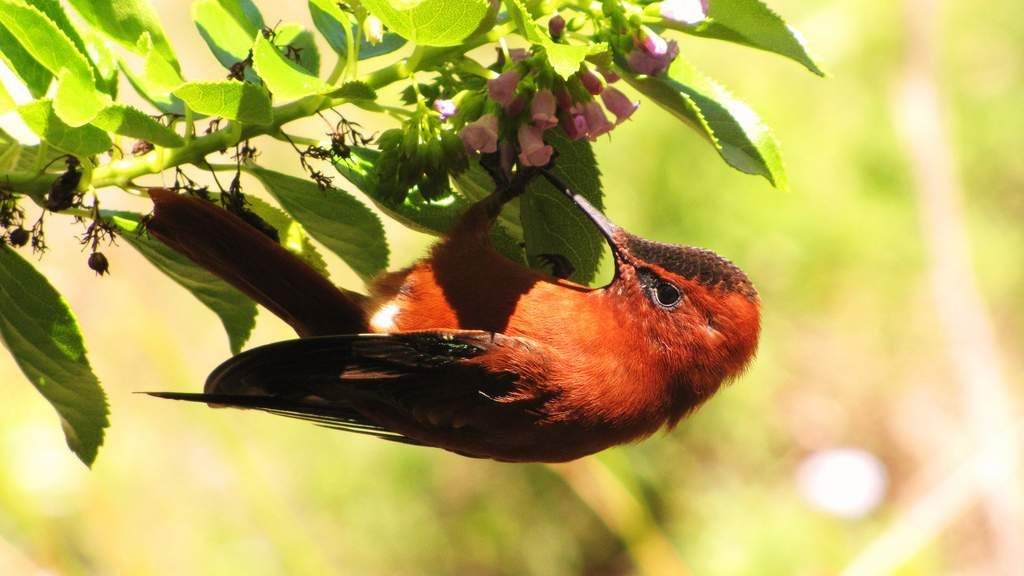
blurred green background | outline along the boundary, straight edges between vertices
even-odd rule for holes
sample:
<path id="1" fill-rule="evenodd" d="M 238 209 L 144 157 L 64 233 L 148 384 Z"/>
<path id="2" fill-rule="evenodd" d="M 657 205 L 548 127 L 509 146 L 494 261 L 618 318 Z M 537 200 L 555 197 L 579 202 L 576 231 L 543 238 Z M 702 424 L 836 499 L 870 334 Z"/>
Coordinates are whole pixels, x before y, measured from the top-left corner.
<path id="1" fill-rule="evenodd" d="M 784 193 L 726 167 L 708 145 L 648 102 L 628 124 L 596 144 L 611 218 L 642 237 L 709 247 L 739 263 L 756 282 L 763 298 L 764 326 L 759 356 L 747 373 L 674 431 L 567 466 L 501 464 L 331 432 L 289 419 L 170 403 L 135 394 L 139 390 L 194 390 L 230 351 L 215 316 L 124 245 L 106 250 L 113 274 L 99 280 L 88 269 L 70 228 L 53 217 L 49 252 L 39 265 L 74 308 L 111 404 L 112 428 L 91 472 L 67 450 L 54 413 L 4 353 L 0 358 L 0 557 L 2 574 L 463 574 L 467 575 L 770 574 L 999 574 L 1023 570 L 1018 456 L 1024 307 L 1024 158 L 1017 143 L 1024 131 L 1024 15 L 1017 0 L 970 3 L 774 0 L 769 3 L 804 35 L 831 75 L 821 80 L 787 60 L 719 42 L 680 36 L 681 53 L 755 108 L 782 142 L 792 190 Z M 190 78 L 224 76 L 189 20 L 187 5 L 164 0 L 155 3 Z M 920 48 L 910 30 L 936 22 L 934 65 L 919 84 L 937 97 L 939 123 L 928 121 L 926 100 L 906 96 L 908 56 Z M 966 225 L 968 253 L 931 249 L 928 243 L 958 235 L 926 214 L 942 202 L 935 189 L 963 195 L 950 213 Z M 421 257 L 430 239 L 389 224 L 393 268 Z M 293 337 L 289 328 L 263 311 L 250 346 Z M 308 19 L 304 6 L 262 1 L 266 21 Z M 961 255 L 971 258 L 964 284 L 936 290 Z M 287 151 L 266 144 L 263 159 L 280 169 L 297 170 Z M 913 137 L 917 113 L 949 140 Z M 355 277 L 336 263 L 334 281 L 357 288 Z M 931 151 L 932 165 L 912 163 L 913 145 Z M 981 346 L 973 369 L 956 355 Z M 966 318 L 949 312 L 959 303 L 971 304 Z"/>

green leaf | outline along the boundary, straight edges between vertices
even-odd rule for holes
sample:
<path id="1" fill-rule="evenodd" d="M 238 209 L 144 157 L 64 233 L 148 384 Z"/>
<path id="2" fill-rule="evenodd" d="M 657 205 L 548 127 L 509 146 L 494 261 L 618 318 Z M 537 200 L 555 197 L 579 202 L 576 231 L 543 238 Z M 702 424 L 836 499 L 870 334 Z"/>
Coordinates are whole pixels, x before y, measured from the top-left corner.
<path id="1" fill-rule="evenodd" d="M 258 198 L 251 195 L 246 195 L 246 200 L 250 209 L 278 231 L 280 245 L 297 256 L 326 277 L 329 276 L 325 261 L 313 244 L 309 235 L 301 224 L 296 221 L 283 211 Z"/>
<path id="2" fill-rule="evenodd" d="M 487 0 L 363 0 L 362 5 L 381 20 L 386 26 L 401 36 L 414 43 L 427 46 L 455 46 L 476 30 L 488 12 L 489 4 Z"/>
<path id="3" fill-rule="evenodd" d="M 357 35 L 359 27 L 352 14 L 342 11 L 338 6 L 336 0 L 309 0 L 308 5 L 313 22 L 333 50 L 343 59 L 347 57 L 348 51 L 347 34 Z M 391 53 L 405 45 L 406 40 L 400 36 L 389 31 L 384 33 L 382 40 L 377 44 L 370 44 L 360 34 L 359 59 L 363 60 Z"/>
<path id="4" fill-rule="evenodd" d="M 252 124 L 266 125 L 272 122 L 271 100 L 264 89 L 245 82 L 231 81 L 217 81 L 215 82 L 188 82 L 173 91 L 173 95 L 183 100 L 190 109 L 206 115 L 226 118 Z"/>
<path id="5" fill-rule="evenodd" d="M 173 50 L 165 35 L 158 16 L 146 0 L 119 0 L 113 1 L 69 0 L 73 7 L 89 24 L 129 50 L 137 51 L 139 38 L 144 34 L 148 35 L 157 51 L 177 72 L 180 68 Z"/>
<path id="6" fill-rule="evenodd" d="M 9 70 L 13 71 L 24 83 L 33 97 L 39 98 L 45 95 L 52 80 L 53 76 L 45 67 L 40 64 L 23 48 L 19 41 L 0 23 L 0 56 L 4 61 Z"/>
<path id="7" fill-rule="evenodd" d="M 254 329 L 257 310 L 255 303 L 247 296 L 213 274 L 147 234 L 137 232 L 141 215 L 128 212 L 111 212 L 103 211 L 103 215 L 110 218 L 122 233 L 120 237 L 134 248 L 159 270 L 188 290 L 201 302 L 219 317 L 228 336 L 230 348 L 233 354 L 238 354 Z"/>
<path id="8" fill-rule="evenodd" d="M 549 61 L 556 73 L 566 79 L 578 71 L 581 63 L 585 60 L 589 52 L 589 47 L 581 45 L 569 45 L 546 42 L 544 46 Z"/>
<path id="9" fill-rule="evenodd" d="M 58 159 L 64 152 L 45 144 L 45 150 L 41 151 L 39 145 L 25 146 L 4 131 L 0 129 L 0 172 L 23 172 L 38 171 L 40 166 L 44 166 Z"/>
<path id="10" fill-rule="evenodd" d="M 557 254 L 565 256 L 575 268 L 570 280 L 586 285 L 594 279 L 604 250 L 605 241 L 593 223 L 559 191 L 543 178 L 536 178 L 527 186 L 527 191 L 521 198 L 520 212 L 528 262 L 532 268 L 544 269 L 545 265 L 540 256 L 544 254 Z M 604 206 L 600 180 L 600 174 L 590 143 L 585 140 L 571 140 L 558 128 L 545 133 L 546 140 L 557 150 L 558 156 L 552 171 L 566 182 L 573 191 L 583 196 L 600 210 Z"/>
<path id="11" fill-rule="evenodd" d="M 64 121 L 71 126 L 79 126 L 88 122 L 105 104 L 105 96 L 97 90 L 90 63 L 87 59 L 57 25 L 38 9 L 15 0 L 0 0 L 0 22 L 30 55 L 51 73 L 58 76 L 65 86 L 63 91 L 59 88 L 54 101 L 54 108 Z"/>
<path id="12" fill-rule="evenodd" d="M 308 8 L 315 27 L 322 34 L 329 45 L 336 53 L 341 54 L 347 50 L 346 36 L 354 23 L 352 17 L 349 13 L 342 11 L 335 0 L 308 0 Z"/>
<path id="13" fill-rule="evenodd" d="M 102 110 L 110 103 L 109 96 L 95 89 L 92 78 L 84 78 L 72 72 L 67 67 L 59 71 L 57 88 L 53 101 L 54 112 L 65 122 L 71 126 L 80 126 L 88 123 Z M 87 81 L 91 84 L 83 84 Z"/>
<path id="14" fill-rule="evenodd" d="M 0 84 L 0 114 L 3 114 L 16 108 L 16 104 L 12 97 L 11 97 L 1 82 Z"/>
<path id="15" fill-rule="evenodd" d="M 104 430 L 109 424 L 106 397 L 89 363 L 80 331 L 73 314 L 61 296 L 39 272 L 7 246 L 0 246 L 0 337 L 27 378 L 57 411 L 69 447 L 85 464 L 91 466 L 104 439 Z"/>
<path id="16" fill-rule="evenodd" d="M 172 130 L 136 108 L 122 104 L 115 104 L 106 108 L 94 118 L 92 124 L 107 131 L 134 138 L 148 141 L 159 146 L 171 148 L 184 146 L 184 140 Z"/>
<path id="17" fill-rule="evenodd" d="M 504 0 L 510 16 L 516 24 L 521 35 L 532 43 L 543 47 L 553 68 L 562 78 L 567 78 L 578 71 L 580 65 L 592 50 L 603 51 L 607 50 L 606 45 L 600 44 L 594 46 L 561 44 L 553 41 L 547 31 L 538 24 L 522 2 L 518 0 Z"/>
<path id="18" fill-rule="evenodd" d="M 378 150 L 357 147 L 353 147 L 347 158 L 336 157 L 332 162 L 339 173 L 366 195 L 378 208 L 391 218 L 414 230 L 437 235 L 446 233 L 452 226 L 458 214 L 470 204 L 464 198 L 453 196 L 437 202 L 428 202 L 417 193 L 410 194 L 401 202 L 396 202 L 388 195 L 382 194 L 379 188 L 374 166 L 379 156 Z"/>
<path id="19" fill-rule="evenodd" d="M 673 115 L 687 123 L 708 139 L 728 164 L 743 172 L 764 176 L 778 189 L 785 190 L 788 185 L 778 145 L 770 131 L 747 105 L 734 98 L 725 88 L 705 76 L 682 58 L 678 56 L 665 77 L 636 76 L 625 70 L 618 70 L 628 82 Z"/>
<path id="20" fill-rule="evenodd" d="M 103 36 L 90 30 L 85 30 L 83 39 L 85 46 L 84 52 L 90 56 L 97 82 L 98 89 L 112 98 L 116 99 L 118 92 L 119 70 L 117 57 L 113 52 Z"/>
<path id="21" fill-rule="evenodd" d="M 274 97 L 280 100 L 291 100 L 313 95 L 326 94 L 336 89 L 334 87 L 322 81 L 317 77 L 308 73 L 302 68 L 293 62 L 285 58 L 272 43 L 260 35 L 256 40 L 253 50 L 253 61 L 255 69 Z"/>
<path id="22" fill-rule="evenodd" d="M 148 101 L 164 113 L 184 114 L 184 103 L 178 98 L 174 97 L 171 93 L 182 85 L 184 81 L 178 71 L 153 46 L 148 33 L 144 33 L 139 39 L 137 50 L 144 57 L 144 65 L 142 75 L 137 75 L 131 70 L 124 61 L 120 61 L 120 67 L 136 91 Z"/>
<path id="23" fill-rule="evenodd" d="M 105 131 L 90 125 L 75 127 L 68 126 L 54 113 L 51 101 L 44 99 L 20 106 L 18 112 L 25 124 L 38 136 L 50 145 L 63 151 L 81 157 L 85 157 L 98 154 L 109 149 L 113 145 Z"/>
<path id="24" fill-rule="evenodd" d="M 27 0 L 27 3 L 37 8 L 47 16 L 71 41 L 77 49 L 87 60 L 92 68 L 94 76 L 97 80 L 97 85 L 101 91 L 112 96 L 116 94 L 116 82 L 110 82 L 109 76 L 100 72 L 100 58 L 109 57 L 109 52 L 101 53 L 98 49 L 95 53 L 96 60 L 90 56 L 90 52 L 86 49 L 86 44 L 79 32 L 70 22 L 64 9 L 58 0 Z"/>
<path id="25" fill-rule="evenodd" d="M 418 192 L 411 193 L 398 203 L 390 196 L 380 192 L 373 166 L 379 156 L 379 151 L 354 146 L 347 158 L 336 157 L 332 162 L 339 172 L 369 198 L 384 213 L 408 228 L 434 235 L 442 235 L 448 232 L 463 212 L 471 206 L 474 200 L 482 198 L 493 191 L 493 183 L 478 164 L 463 176 L 456 180 L 456 185 L 462 194 L 454 194 L 433 202 L 425 200 Z M 521 247 L 522 231 L 513 212 L 518 203 L 514 201 L 502 212 L 502 221 L 492 228 L 491 240 L 497 250 L 510 259 L 525 264 L 525 257 Z M 507 218 L 506 213 L 512 213 L 513 218 Z"/>
<path id="26" fill-rule="evenodd" d="M 228 69 L 234 64 L 246 58 L 256 35 L 262 28 L 262 18 L 250 3 L 238 4 L 229 0 L 198 0 L 192 4 L 192 17 L 200 34 L 221 65 Z M 245 4 L 249 5 L 251 11 L 244 8 Z"/>
<path id="27" fill-rule="evenodd" d="M 693 35 L 724 40 L 775 53 L 787 57 L 800 63 L 814 73 L 821 76 L 825 75 L 810 55 L 801 35 L 797 31 L 786 24 L 781 17 L 759 0 L 715 0 L 708 3 L 708 19 L 702 24 L 691 26 L 666 20 L 664 25 Z"/>
<path id="28" fill-rule="evenodd" d="M 280 23 L 274 30 L 273 44 L 280 47 L 282 51 L 289 49 L 297 60 L 296 64 L 314 77 L 319 74 L 320 58 L 319 51 L 312 33 L 299 24 L 291 22 Z"/>
<path id="29" fill-rule="evenodd" d="M 358 81 L 352 81 L 344 84 L 338 89 L 331 93 L 331 96 L 338 98 L 344 98 L 350 100 L 367 100 L 369 101 L 376 100 L 377 96 L 376 91 L 365 83 Z"/>
<path id="30" fill-rule="evenodd" d="M 293 218 L 302 224 L 309 234 L 345 261 L 364 281 L 368 281 L 388 266 L 388 248 L 383 227 L 378 217 L 368 208 L 346 192 L 336 189 L 321 190 L 311 181 L 259 168 L 250 168 L 251 173 L 259 179 L 267 190 Z"/>

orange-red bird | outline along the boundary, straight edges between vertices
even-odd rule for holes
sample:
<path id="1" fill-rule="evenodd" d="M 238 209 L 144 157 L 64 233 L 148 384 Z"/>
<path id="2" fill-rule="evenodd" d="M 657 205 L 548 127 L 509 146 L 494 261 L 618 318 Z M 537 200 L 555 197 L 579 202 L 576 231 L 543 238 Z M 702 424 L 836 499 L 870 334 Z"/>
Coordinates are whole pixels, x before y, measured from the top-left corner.
<path id="1" fill-rule="evenodd" d="M 526 268 L 503 257 L 489 243 L 488 232 L 504 200 L 497 194 L 473 206 L 446 238 L 434 246 L 429 256 L 403 271 L 383 275 L 373 285 L 370 297 L 358 303 L 363 312 L 361 333 L 303 338 L 254 348 L 228 360 L 210 375 L 203 394 L 157 393 L 163 397 L 255 409 L 310 420 L 329 427 L 415 444 L 440 447 L 463 455 L 507 461 L 566 461 L 648 436 L 662 426 L 671 427 L 715 393 L 722 383 L 739 374 L 755 353 L 759 332 L 759 297 L 746 275 L 736 266 L 708 250 L 649 241 L 629 233 L 610 222 L 584 198 L 562 187 L 567 196 L 600 230 L 609 243 L 615 262 L 615 276 L 607 287 L 592 289 Z"/>

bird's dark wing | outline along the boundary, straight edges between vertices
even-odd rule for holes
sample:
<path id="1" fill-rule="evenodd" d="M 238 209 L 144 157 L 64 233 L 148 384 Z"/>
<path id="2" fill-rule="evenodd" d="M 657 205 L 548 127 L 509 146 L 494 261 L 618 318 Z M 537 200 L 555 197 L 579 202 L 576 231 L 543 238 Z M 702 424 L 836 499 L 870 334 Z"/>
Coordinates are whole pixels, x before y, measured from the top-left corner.
<path id="1" fill-rule="evenodd" d="M 451 330 L 379 334 L 338 335 L 290 340 L 252 349 L 229 359 L 210 374 L 203 393 L 151 392 L 161 398 L 203 402 L 221 406 L 258 409 L 276 414 L 308 420 L 324 426 L 413 444 L 430 443 L 409 436 L 409 431 L 424 428 L 429 439 L 431 428 L 461 428 L 493 413 L 496 406 L 531 401 L 517 394 L 515 401 L 504 398 L 514 389 L 518 374 L 488 369 L 482 360 L 485 355 L 507 353 L 526 348 L 534 350 L 537 346 L 529 340 L 491 332 Z"/>

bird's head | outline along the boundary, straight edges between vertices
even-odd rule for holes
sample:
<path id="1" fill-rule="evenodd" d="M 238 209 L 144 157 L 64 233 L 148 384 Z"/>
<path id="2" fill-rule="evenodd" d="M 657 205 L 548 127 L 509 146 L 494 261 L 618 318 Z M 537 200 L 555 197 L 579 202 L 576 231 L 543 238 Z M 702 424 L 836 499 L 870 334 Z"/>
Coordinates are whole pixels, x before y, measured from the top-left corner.
<path id="1" fill-rule="evenodd" d="M 721 383 L 739 374 L 755 355 L 760 329 L 760 299 L 751 281 L 739 267 L 710 250 L 651 241 L 629 233 L 613 223 L 584 198 L 566 189 L 562 189 L 599 229 L 608 242 L 615 260 L 615 276 L 603 292 L 620 304 L 616 307 L 623 321 L 637 327 L 645 342 L 635 344 L 653 347 L 669 369 L 675 408 L 670 419 L 673 423 L 716 391 Z"/>

